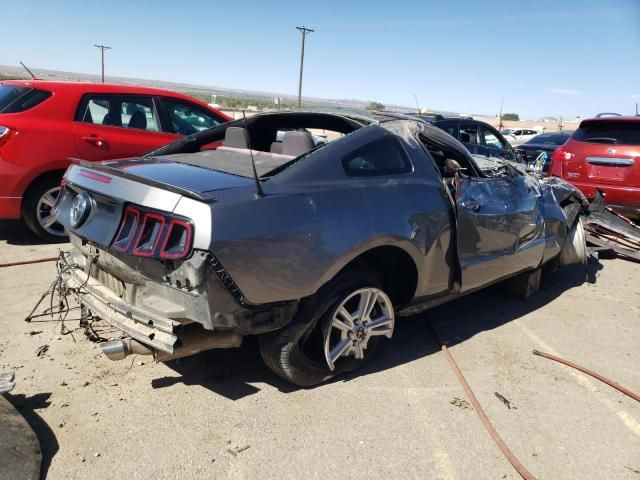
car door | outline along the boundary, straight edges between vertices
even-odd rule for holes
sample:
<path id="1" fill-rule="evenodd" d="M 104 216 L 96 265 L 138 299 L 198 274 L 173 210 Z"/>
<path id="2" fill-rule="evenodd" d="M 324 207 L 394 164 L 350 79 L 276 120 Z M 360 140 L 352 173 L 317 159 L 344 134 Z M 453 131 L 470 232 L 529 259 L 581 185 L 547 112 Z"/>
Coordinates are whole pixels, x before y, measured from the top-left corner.
<path id="1" fill-rule="evenodd" d="M 85 94 L 80 102 L 74 122 L 74 135 L 79 157 L 83 159 L 93 161 L 140 156 L 146 152 L 164 145 L 180 137 L 172 133 L 162 132 L 157 110 L 153 97 L 142 95 Z"/>
<path id="2" fill-rule="evenodd" d="M 518 272 L 538 267 L 542 261 L 545 243 L 543 213 L 541 209 L 542 196 L 538 180 L 530 176 L 513 172 L 513 176 L 505 178 L 468 177 L 458 174 L 456 178 L 456 204 L 458 225 L 457 236 L 458 252 L 462 275 L 462 291 L 474 289 Z"/>

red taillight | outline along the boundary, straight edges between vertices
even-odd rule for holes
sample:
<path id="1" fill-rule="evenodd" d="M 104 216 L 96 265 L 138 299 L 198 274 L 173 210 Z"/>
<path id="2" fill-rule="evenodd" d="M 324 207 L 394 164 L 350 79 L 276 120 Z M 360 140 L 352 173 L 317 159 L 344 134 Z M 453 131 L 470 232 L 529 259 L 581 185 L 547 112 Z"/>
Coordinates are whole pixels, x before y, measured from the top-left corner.
<path id="1" fill-rule="evenodd" d="M 133 247 L 133 251 L 134 255 L 148 257 L 153 256 L 162 234 L 165 221 L 164 217 L 153 213 L 145 213 L 143 219 L 141 227 L 139 229 L 138 237 Z"/>
<path id="2" fill-rule="evenodd" d="M 125 210 L 118 230 L 111 245 L 114 250 L 129 253 L 136 256 L 161 258 L 166 259 L 178 259 L 186 257 L 190 253 L 193 232 L 191 223 L 184 219 L 167 217 L 161 214 L 143 211 L 135 207 L 128 206 Z"/>
<path id="3" fill-rule="evenodd" d="M 164 241 L 160 250 L 160 257 L 162 258 L 171 259 L 182 258 L 188 253 L 191 243 L 192 229 L 191 224 L 185 220 L 173 219 L 170 223 Z"/>
<path id="4" fill-rule="evenodd" d="M 129 247 L 130 247 L 136 232 L 138 225 L 140 222 L 140 212 L 136 209 L 132 207 L 127 207 L 125 211 L 124 216 L 119 229 L 112 246 L 115 249 L 121 251 L 128 251 Z"/>
<path id="5" fill-rule="evenodd" d="M 560 146 L 553 152 L 552 156 L 552 160 L 554 161 L 558 161 L 571 160 L 575 155 L 567 150 L 564 146 Z"/>
<path id="6" fill-rule="evenodd" d="M 568 151 L 564 146 L 560 146 L 554 150 L 551 159 L 551 163 L 548 171 L 548 175 L 551 176 L 563 177 L 563 162 L 568 161 L 574 158 L 576 155 Z"/>

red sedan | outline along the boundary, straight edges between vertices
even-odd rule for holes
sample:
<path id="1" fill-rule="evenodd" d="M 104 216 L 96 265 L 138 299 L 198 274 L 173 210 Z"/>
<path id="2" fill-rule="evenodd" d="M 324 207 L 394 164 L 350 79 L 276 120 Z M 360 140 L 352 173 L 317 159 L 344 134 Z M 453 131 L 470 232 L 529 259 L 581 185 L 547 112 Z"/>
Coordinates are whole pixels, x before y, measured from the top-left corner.
<path id="1" fill-rule="evenodd" d="M 23 219 L 32 231 L 46 241 L 57 241 L 65 238 L 65 232 L 50 213 L 59 189 L 60 180 L 69 163 L 69 158 L 75 157 L 95 161 L 138 156 L 177 139 L 231 120 L 226 115 L 204 103 L 187 96 L 164 90 L 134 86 L 33 80 L 23 81 L 0 81 L 0 219 Z"/>

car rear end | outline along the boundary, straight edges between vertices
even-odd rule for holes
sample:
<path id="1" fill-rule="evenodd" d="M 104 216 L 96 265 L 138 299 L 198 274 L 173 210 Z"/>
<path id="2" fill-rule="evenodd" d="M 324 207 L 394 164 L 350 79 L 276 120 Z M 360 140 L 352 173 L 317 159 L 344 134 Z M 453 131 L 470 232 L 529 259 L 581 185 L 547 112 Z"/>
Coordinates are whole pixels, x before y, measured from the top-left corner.
<path id="1" fill-rule="evenodd" d="M 640 117 L 617 117 L 615 118 L 596 118 L 583 121 L 568 141 L 554 152 L 549 174 L 560 177 L 575 185 L 590 199 L 595 198 L 598 190 L 604 194 L 606 203 L 622 213 L 632 217 L 640 217 Z"/>
<path id="2" fill-rule="evenodd" d="M 39 88 L 34 82 L 20 81 L 2 81 L 0 85 L 0 218 L 11 219 L 20 219 L 20 213 L 23 190 L 23 179 L 31 167 L 29 159 L 25 157 L 25 147 L 27 143 L 36 140 L 30 134 L 33 130 L 32 114 L 34 109 L 48 101 L 52 95 L 51 91 L 45 88 Z"/>
<path id="3" fill-rule="evenodd" d="M 112 359 L 121 359 L 131 353 L 152 354 L 161 362 L 214 348 L 239 347 L 244 335 L 268 331 L 290 317 L 283 308 L 246 308 L 234 296 L 234 284 L 210 250 L 212 226 L 212 199 L 204 192 L 193 187 L 196 183 L 228 188 L 233 181 L 240 189 L 246 185 L 247 196 L 251 198 L 251 179 L 241 180 L 231 174 L 227 182 L 220 172 L 181 164 L 131 160 L 97 164 L 84 163 L 70 166 L 63 180 L 63 188 L 55 206 L 57 218 L 66 228 L 74 248 L 61 263 L 61 275 L 70 291 L 75 292 L 82 307 L 84 321 L 103 320 L 118 328 L 123 338 L 102 344 L 103 351 Z"/>
<path id="4" fill-rule="evenodd" d="M 552 155 L 555 150 L 569 139 L 570 133 L 556 132 L 558 133 L 543 133 L 536 136 L 526 142 L 515 147 L 515 150 L 519 158 L 528 165 L 533 168 L 546 173 L 549 169 Z"/>

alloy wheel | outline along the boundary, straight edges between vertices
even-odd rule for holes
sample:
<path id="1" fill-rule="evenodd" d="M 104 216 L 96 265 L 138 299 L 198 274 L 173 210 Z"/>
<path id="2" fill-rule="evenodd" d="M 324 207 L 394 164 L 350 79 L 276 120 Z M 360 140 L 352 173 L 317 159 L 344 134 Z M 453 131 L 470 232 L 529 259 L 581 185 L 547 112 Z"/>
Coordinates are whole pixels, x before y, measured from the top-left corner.
<path id="1" fill-rule="evenodd" d="M 60 191 L 60 187 L 57 186 L 46 191 L 40 198 L 36 206 L 36 214 L 38 222 L 43 229 L 48 233 L 54 236 L 63 237 L 66 235 L 63 227 L 55 218 L 52 211 L 57 197 Z"/>
<path id="2" fill-rule="evenodd" d="M 371 338 L 377 336 L 385 336 L 390 339 L 393 334 L 395 319 L 392 304 L 388 296 L 381 289 L 371 287 L 357 290 L 350 294 L 338 305 L 325 329 L 324 336 L 324 350 L 326 362 L 331 370 L 335 370 L 335 363 L 339 358 L 351 356 L 357 359 L 364 359 L 368 343 Z"/>

